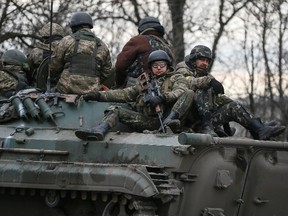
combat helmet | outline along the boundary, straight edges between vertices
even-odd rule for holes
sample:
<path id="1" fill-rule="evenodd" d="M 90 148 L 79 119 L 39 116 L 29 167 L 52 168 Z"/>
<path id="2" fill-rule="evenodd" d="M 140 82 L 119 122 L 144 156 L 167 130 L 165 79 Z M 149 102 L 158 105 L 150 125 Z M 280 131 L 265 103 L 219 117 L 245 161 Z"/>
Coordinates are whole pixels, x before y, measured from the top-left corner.
<path id="1" fill-rule="evenodd" d="M 211 50 L 207 46 L 201 45 L 197 45 L 191 50 L 190 54 L 185 57 L 185 63 L 190 67 L 193 62 L 195 62 L 195 60 L 201 57 L 204 57 L 209 59 L 210 61 L 212 58 L 212 54 Z"/>
<path id="2" fill-rule="evenodd" d="M 157 50 L 152 52 L 151 52 L 148 58 L 148 67 L 151 68 L 152 63 L 156 61 L 165 61 L 169 67 L 172 63 L 171 59 L 165 51 L 161 50 Z"/>
<path id="3" fill-rule="evenodd" d="M 70 21 L 70 27 L 73 28 L 85 25 L 90 26 L 88 27 L 93 28 L 93 23 L 92 18 L 89 13 L 83 12 L 77 12 L 73 14 Z"/>
<path id="4" fill-rule="evenodd" d="M 3 65 L 3 66 L 8 65 L 13 65 L 22 66 L 26 64 L 27 64 L 27 57 L 20 51 L 16 49 L 12 49 L 7 51 L 1 56 L 1 61 Z"/>
<path id="5" fill-rule="evenodd" d="M 163 26 L 161 25 L 159 20 L 156 18 L 151 16 L 147 16 L 140 20 L 140 21 L 138 25 L 138 30 L 139 34 L 140 34 L 147 30 L 152 28 L 153 29 L 157 30 L 160 34 L 164 35 L 165 31 Z"/>
<path id="6" fill-rule="evenodd" d="M 43 38 L 47 38 L 51 36 L 59 36 L 64 37 L 64 29 L 60 25 L 56 23 L 52 23 L 52 33 L 50 36 L 50 29 L 51 23 L 48 23 L 44 25 L 39 31 L 40 36 Z"/>
<path id="7" fill-rule="evenodd" d="M 16 49 L 12 49 L 3 53 L 0 60 L 2 65 L 3 69 L 8 69 L 6 68 L 10 66 L 8 65 L 17 66 L 21 66 L 21 69 L 27 72 L 28 71 L 30 70 L 29 65 L 27 59 L 27 58 L 24 53 Z"/>

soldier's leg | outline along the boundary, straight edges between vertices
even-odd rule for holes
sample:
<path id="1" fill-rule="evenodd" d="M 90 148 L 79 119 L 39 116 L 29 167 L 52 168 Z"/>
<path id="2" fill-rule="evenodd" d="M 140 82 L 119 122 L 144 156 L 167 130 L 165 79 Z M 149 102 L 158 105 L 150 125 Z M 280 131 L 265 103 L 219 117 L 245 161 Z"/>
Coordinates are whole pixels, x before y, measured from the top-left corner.
<path id="1" fill-rule="evenodd" d="M 128 126 L 132 129 L 138 132 L 143 132 L 143 130 L 157 130 L 160 126 L 160 122 L 158 117 L 149 117 L 138 112 L 128 109 L 127 109 L 122 108 L 118 110 L 118 113 L 119 121 L 124 124 Z"/>
<path id="2" fill-rule="evenodd" d="M 179 119 L 182 120 L 186 118 L 187 117 L 192 106 L 194 101 L 194 91 L 192 90 L 188 90 L 182 94 L 173 106 L 170 113 L 168 115 L 163 122 L 164 126 L 174 127 L 174 130 L 172 129 L 173 131 L 178 127 L 180 127 L 180 123 Z"/>
<path id="3" fill-rule="evenodd" d="M 177 113 L 178 117 L 179 118 L 181 119 L 182 118 L 188 114 L 191 107 L 192 106 L 195 99 L 195 94 L 193 90 L 188 90 L 182 94 L 173 106 L 171 111 Z"/>
<path id="4" fill-rule="evenodd" d="M 75 135 L 79 138 L 83 140 L 103 140 L 106 134 L 109 130 L 117 125 L 119 121 L 119 109 L 121 109 L 121 107 L 110 106 L 104 113 L 105 113 L 104 117 L 100 123 L 96 126 L 91 128 L 85 129 L 83 129 L 75 131 Z"/>
<path id="5" fill-rule="evenodd" d="M 222 125 L 223 124 L 212 125 L 214 126 L 214 130 L 218 135 L 218 136 L 222 137 L 233 136 L 235 133 L 237 128 L 231 127 L 229 122 L 227 122 Z M 221 107 L 231 102 L 233 102 L 233 100 L 228 97 L 224 95 L 216 95 L 214 99 L 213 109 L 212 113 L 216 111 Z"/>
<path id="6" fill-rule="evenodd" d="M 200 132 L 201 133 L 209 134 L 213 136 L 217 136 L 217 135 L 214 131 L 213 125 L 212 122 L 212 114 L 210 110 L 212 109 L 213 104 L 211 104 L 211 98 L 208 97 L 212 95 L 209 95 L 208 91 L 204 90 L 197 90 L 195 96 L 196 94 L 196 101 L 198 113 L 199 116 L 201 121 L 201 127 L 202 125 Z"/>
<path id="7" fill-rule="evenodd" d="M 272 126 L 268 124 L 265 124 L 258 118 L 253 117 L 242 105 L 233 101 L 231 102 L 226 104 L 220 107 L 217 111 L 213 113 L 213 119 L 212 117 L 213 125 L 219 125 L 224 124 L 231 121 L 234 121 L 240 124 L 244 127 L 249 130 L 254 139 L 265 140 L 278 135 L 285 131 L 285 127 L 283 126 Z"/>

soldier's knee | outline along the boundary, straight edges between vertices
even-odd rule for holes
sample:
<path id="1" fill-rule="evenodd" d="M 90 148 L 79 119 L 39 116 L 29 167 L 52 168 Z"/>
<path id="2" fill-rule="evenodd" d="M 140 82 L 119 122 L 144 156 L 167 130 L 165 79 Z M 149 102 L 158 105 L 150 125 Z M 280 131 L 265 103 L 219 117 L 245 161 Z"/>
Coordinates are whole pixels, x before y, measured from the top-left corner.
<path id="1" fill-rule="evenodd" d="M 118 112 L 121 107 L 113 105 L 109 106 L 104 112 L 105 116 L 106 115 L 113 113 L 118 113 Z"/>

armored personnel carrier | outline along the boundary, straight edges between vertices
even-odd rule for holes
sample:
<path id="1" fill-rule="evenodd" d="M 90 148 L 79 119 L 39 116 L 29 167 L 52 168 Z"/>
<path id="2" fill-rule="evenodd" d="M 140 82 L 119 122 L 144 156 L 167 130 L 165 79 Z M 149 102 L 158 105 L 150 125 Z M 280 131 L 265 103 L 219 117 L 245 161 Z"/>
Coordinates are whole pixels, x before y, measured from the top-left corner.
<path id="1" fill-rule="evenodd" d="M 258 141 L 246 138 L 213 138 L 209 135 L 188 133 L 174 134 L 148 134 L 132 132 L 120 125 L 115 130 L 108 133 L 103 141 L 82 141 L 74 135 L 76 129 L 93 126 L 102 119 L 104 110 L 108 107 L 108 103 L 77 101 L 75 95 L 64 95 L 56 93 L 42 94 L 27 91 L 2 102 L 12 104 L 20 118 L 0 123 L 0 211 L 1 216 L 102 216 L 125 216 L 132 215 L 145 216 L 256 216 L 287 215 L 288 209 L 286 202 L 288 198 L 288 142 Z"/>

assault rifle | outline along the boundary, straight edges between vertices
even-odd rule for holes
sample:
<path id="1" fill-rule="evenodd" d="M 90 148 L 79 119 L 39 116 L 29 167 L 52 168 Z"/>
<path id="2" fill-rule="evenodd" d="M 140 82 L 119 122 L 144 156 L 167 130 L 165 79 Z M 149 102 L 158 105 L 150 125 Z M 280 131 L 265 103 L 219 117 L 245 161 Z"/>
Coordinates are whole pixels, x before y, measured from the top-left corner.
<path id="1" fill-rule="evenodd" d="M 145 103 L 149 102 L 150 98 L 157 96 L 162 96 L 159 84 L 157 80 L 158 79 L 149 79 L 147 74 L 145 73 L 144 73 L 140 75 L 138 79 L 143 90 L 145 89 L 147 90 L 147 94 L 145 95 L 144 100 Z M 165 129 L 162 119 L 163 117 L 163 113 L 162 109 L 161 104 L 157 104 L 155 108 L 155 110 L 158 116 L 162 132 L 164 133 L 166 132 Z"/>

